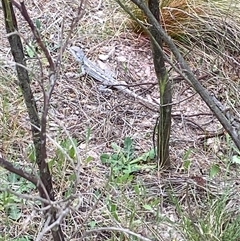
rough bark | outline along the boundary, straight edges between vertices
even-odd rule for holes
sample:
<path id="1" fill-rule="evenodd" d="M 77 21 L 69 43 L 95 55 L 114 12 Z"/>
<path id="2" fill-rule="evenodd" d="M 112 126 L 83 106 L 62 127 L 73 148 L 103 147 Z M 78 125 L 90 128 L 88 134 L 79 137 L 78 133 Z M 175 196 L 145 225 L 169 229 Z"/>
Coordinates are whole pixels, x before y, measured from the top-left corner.
<path id="1" fill-rule="evenodd" d="M 166 168 L 170 166 L 169 147 L 169 143 L 171 126 L 171 105 L 172 99 L 171 86 L 171 82 L 169 81 L 168 74 L 166 69 L 163 55 L 154 41 L 152 41 L 152 51 L 155 70 L 158 81 L 160 96 L 160 104 L 159 117 L 157 121 L 157 155 L 159 167 Z M 150 10 L 157 21 L 160 22 L 159 0 L 149 0 L 148 4 Z M 162 49 L 162 38 L 154 25 L 151 25 L 149 29 L 152 36 L 156 41 Z"/>
<path id="2" fill-rule="evenodd" d="M 18 6 L 21 6 L 14 1 L 2 0 L 2 5 L 4 14 L 6 30 L 8 34 L 8 39 L 10 44 L 11 50 L 14 60 L 16 63 L 16 69 L 20 87 L 24 98 L 31 124 L 32 136 L 35 149 L 36 157 L 36 161 L 38 165 L 40 177 L 40 181 L 37 187 L 42 198 L 54 201 L 54 195 L 52 183 L 52 179 L 49 168 L 46 162 L 46 133 L 43 129 L 39 118 L 36 104 L 31 88 L 30 84 L 30 80 L 26 66 L 26 63 L 24 54 L 23 47 L 20 37 L 17 33 L 18 29 L 16 17 L 13 9 L 12 2 Z M 51 229 L 54 241 L 64 241 L 64 236 L 59 226 L 57 229 Z M 51 210 L 52 219 L 51 223 L 55 222 L 56 218 L 56 210 Z M 22 6 L 25 3 L 21 2 Z"/>

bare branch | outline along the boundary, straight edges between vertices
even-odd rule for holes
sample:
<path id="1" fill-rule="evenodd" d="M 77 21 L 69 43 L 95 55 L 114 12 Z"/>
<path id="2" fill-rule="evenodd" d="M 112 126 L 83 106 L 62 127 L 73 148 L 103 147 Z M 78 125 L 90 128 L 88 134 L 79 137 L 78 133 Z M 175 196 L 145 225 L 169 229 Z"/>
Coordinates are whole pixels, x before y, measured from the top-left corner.
<path id="1" fill-rule="evenodd" d="M 96 233 L 106 231 L 115 231 L 125 233 L 133 236 L 141 240 L 146 241 L 151 241 L 151 240 L 145 237 L 144 237 L 141 235 L 133 232 L 128 229 L 123 228 L 119 227 L 104 227 L 102 228 L 98 228 L 86 231 L 85 232 L 79 240 L 80 241 L 84 240 L 84 238 L 88 236 L 88 235 L 92 233 Z"/>
<path id="2" fill-rule="evenodd" d="M 24 1 L 21 1 L 20 4 L 20 6 L 16 1 L 12 0 L 11 0 L 12 4 L 19 10 L 31 29 L 34 36 L 35 37 L 38 44 L 44 53 L 48 61 L 50 67 L 50 71 L 53 73 L 55 69 L 55 65 L 54 64 L 51 56 L 48 50 L 42 40 L 40 34 L 38 30 L 33 23 L 29 15 L 25 6 Z"/>
<path id="3" fill-rule="evenodd" d="M 71 209 L 67 208 L 63 210 L 61 210 L 61 212 L 57 219 L 53 222 L 51 222 L 51 216 L 47 217 L 49 218 L 47 219 L 43 229 L 38 235 L 36 239 L 36 241 L 38 241 L 42 240 L 43 236 L 49 231 L 59 226 L 62 222 L 62 221 L 67 214 L 68 214 L 70 210 Z"/>
<path id="4" fill-rule="evenodd" d="M 65 41 L 62 46 L 60 51 L 60 55 L 59 55 L 57 60 L 56 62 L 56 66 L 58 66 L 60 64 L 61 60 L 62 54 L 65 50 L 69 42 L 69 38 L 70 39 L 73 32 L 83 15 L 83 6 L 82 8 L 84 1 L 85 0 L 81 0 L 79 6 L 78 5 L 77 15 L 72 21 L 71 26 L 70 24 L 70 29 Z"/>
<path id="5" fill-rule="evenodd" d="M 51 209 L 52 202 L 50 200 L 39 197 L 41 196 L 36 196 L 25 194 L 19 193 L 14 191 L 10 189 L 7 189 L 8 192 L 22 199 L 34 201 L 40 201 L 42 203 L 46 203 L 44 204 L 49 205 L 44 207 L 40 209 L 37 210 L 45 211 L 49 209 L 50 207 Z M 1 189 L 0 189 L 1 191 L 3 190 Z"/>
<path id="6" fill-rule="evenodd" d="M 26 172 L 21 169 L 16 167 L 11 163 L 0 157 L 0 166 L 11 172 L 16 174 L 31 182 L 32 183 L 37 187 L 39 183 L 39 178 L 38 178 L 35 176 Z"/>

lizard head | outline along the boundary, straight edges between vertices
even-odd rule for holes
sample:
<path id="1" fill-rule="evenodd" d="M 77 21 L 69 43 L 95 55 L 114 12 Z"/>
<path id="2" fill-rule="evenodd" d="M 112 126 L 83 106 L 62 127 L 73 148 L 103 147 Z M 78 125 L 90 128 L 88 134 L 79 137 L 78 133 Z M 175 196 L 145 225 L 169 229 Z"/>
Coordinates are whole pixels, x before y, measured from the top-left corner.
<path id="1" fill-rule="evenodd" d="M 80 47 L 75 46 L 71 46 L 69 49 L 70 52 L 73 56 L 78 62 L 82 63 L 85 56 L 84 52 L 83 51 Z"/>

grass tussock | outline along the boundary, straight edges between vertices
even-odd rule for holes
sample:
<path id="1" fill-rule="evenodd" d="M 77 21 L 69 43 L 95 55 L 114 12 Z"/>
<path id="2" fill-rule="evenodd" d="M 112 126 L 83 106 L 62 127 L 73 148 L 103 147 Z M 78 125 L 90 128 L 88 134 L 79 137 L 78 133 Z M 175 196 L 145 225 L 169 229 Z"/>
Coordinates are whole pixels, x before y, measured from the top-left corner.
<path id="1" fill-rule="evenodd" d="M 167 0 L 161 2 L 160 9 L 160 18 L 162 26 L 169 35 L 178 42 L 178 45 L 184 45 L 182 47 L 190 46 L 191 50 L 195 45 L 211 53 L 214 52 L 219 54 L 224 50 L 225 54 L 236 55 L 240 51 L 240 19 L 237 13 L 239 9 L 238 3 L 234 1 L 229 2 L 224 0 L 216 1 L 208 1 L 180 0 L 182 1 L 174 0 Z M 143 13 L 134 5 L 132 8 L 134 13 L 141 21 L 146 22 L 146 19 Z M 131 21 L 131 25 L 135 31 L 141 32 L 143 30 L 136 27 L 136 23 Z"/>

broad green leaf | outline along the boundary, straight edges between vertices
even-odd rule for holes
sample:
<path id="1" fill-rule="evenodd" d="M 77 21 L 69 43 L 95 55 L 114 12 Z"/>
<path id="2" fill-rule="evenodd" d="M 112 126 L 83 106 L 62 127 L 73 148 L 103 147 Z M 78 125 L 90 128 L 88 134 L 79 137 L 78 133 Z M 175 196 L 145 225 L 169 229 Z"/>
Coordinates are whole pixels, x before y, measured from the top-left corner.
<path id="1" fill-rule="evenodd" d="M 121 151 L 121 147 L 119 147 L 116 143 L 112 143 L 111 146 L 115 151 Z"/>
<path id="2" fill-rule="evenodd" d="M 220 170 L 220 168 L 218 164 L 216 164 L 212 165 L 212 167 L 210 169 L 210 177 L 212 178 L 218 174 Z"/>
<path id="3" fill-rule="evenodd" d="M 20 208 L 16 208 L 18 207 L 14 205 L 10 207 L 9 217 L 14 220 L 16 221 L 17 220 L 21 217 L 21 213 L 19 209 Z"/>
<path id="4" fill-rule="evenodd" d="M 73 160 L 75 157 L 75 153 L 76 155 L 75 149 L 72 145 L 71 148 L 69 150 L 69 155 Z"/>
<path id="5" fill-rule="evenodd" d="M 155 157 L 155 153 L 154 149 L 151 149 L 149 152 L 149 156 L 150 160 L 153 160 Z"/>
<path id="6" fill-rule="evenodd" d="M 36 19 L 36 27 L 39 31 L 41 27 L 41 23 L 39 19 Z"/>
<path id="7" fill-rule="evenodd" d="M 92 228 L 96 227 L 96 221 L 90 221 L 88 224 L 90 227 L 90 228 L 94 229 Z"/>
<path id="8" fill-rule="evenodd" d="M 88 156 L 85 161 L 87 162 L 85 163 L 90 163 L 93 159 L 93 157 L 92 156 Z M 100 158 L 101 160 L 101 155 Z"/>
<path id="9" fill-rule="evenodd" d="M 32 58 L 36 55 L 35 54 L 34 47 L 32 46 L 27 45 L 26 47 L 26 51 L 29 57 Z"/>
<path id="10" fill-rule="evenodd" d="M 232 158 L 232 163 L 239 164 L 240 164 L 240 156 L 236 155 L 235 154 Z"/>
<path id="11" fill-rule="evenodd" d="M 191 161 L 190 160 L 186 160 L 183 162 L 183 166 L 185 170 L 189 170 L 189 169 L 191 165 Z"/>
<path id="12" fill-rule="evenodd" d="M 133 158 L 133 151 L 134 153 L 133 147 L 133 143 L 131 138 L 130 137 L 126 137 L 124 140 L 124 154 L 128 162 L 129 161 Z"/>
<path id="13" fill-rule="evenodd" d="M 110 157 L 110 155 L 108 154 L 104 153 L 100 155 L 100 159 L 103 163 L 107 163 Z"/>
<path id="14" fill-rule="evenodd" d="M 14 173 L 9 173 L 8 176 L 8 181 L 13 184 L 14 183 L 18 182 L 20 178 L 20 176 Z"/>
<path id="15" fill-rule="evenodd" d="M 143 208 L 149 211 L 153 211 L 153 209 L 150 205 L 146 204 L 142 206 L 144 207 Z"/>

